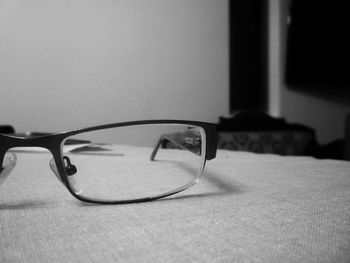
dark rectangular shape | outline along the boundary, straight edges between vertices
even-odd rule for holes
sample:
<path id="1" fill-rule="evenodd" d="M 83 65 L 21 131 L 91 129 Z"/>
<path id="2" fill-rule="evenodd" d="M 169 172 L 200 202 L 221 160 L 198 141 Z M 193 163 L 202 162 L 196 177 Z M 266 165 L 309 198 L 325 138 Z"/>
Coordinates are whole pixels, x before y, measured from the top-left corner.
<path id="1" fill-rule="evenodd" d="M 349 1 L 333 0 L 293 0 L 290 10 L 287 41 L 286 82 L 290 88 L 305 90 L 343 91 L 349 88 L 350 84 L 349 70 L 350 54 L 350 20 L 349 16 L 350 10 L 350 5 Z"/>

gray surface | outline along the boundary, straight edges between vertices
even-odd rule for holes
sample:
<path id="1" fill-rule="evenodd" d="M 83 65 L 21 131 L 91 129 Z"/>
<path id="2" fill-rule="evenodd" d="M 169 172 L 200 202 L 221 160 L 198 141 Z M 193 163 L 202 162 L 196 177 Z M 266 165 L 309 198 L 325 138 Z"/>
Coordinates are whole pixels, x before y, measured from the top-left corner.
<path id="1" fill-rule="evenodd" d="M 185 192 L 166 199 L 153 202 L 123 205 L 89 205 L 74 199 L 50 171 L 48 163 L 51 158 L 47 153 L 25 153 L 18 154 L 17 166 L 0 188 L 0 262 L 350 262 L 350 162 L 326 160 L 322 161 L 304 157 L 284 157 L 246 153 L 219 151 L 216 159 L 207 163 L 206 172 L 201 182 Z"/>

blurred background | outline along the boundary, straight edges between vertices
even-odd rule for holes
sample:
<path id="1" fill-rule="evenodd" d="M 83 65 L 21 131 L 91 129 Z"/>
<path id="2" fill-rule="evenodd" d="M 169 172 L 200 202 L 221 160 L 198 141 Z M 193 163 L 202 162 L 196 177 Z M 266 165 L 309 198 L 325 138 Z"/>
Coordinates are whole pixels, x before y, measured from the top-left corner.
<path id="1" fill-rule="evenodd" d="M 228 41 L 228 1 L 179 0 L 134 0 L 72 1 L 68 0 L 58 1 L 14 1 L 0 1 L 0 123 L 12 124 L 18 130 L 61 131 L 99 124 L 132 120 L 166 118 L 202 120 L 216 122 L 219 115 L 229 114 Z"/>
<path id="2" fill-rule="evenodd" d="M 343 94 L 343 90 L 332 89 L 333 83 L 327 83 L 328 90 L 313 82 L 313 89 L 304 88 L 309 86 L 295 71 L 286 79 L 287 59 L 290 53 L 288 34 L 294 23 L 291 8 L 293 1 L 277 0 L 260 1 L 246 0 L 237 1 L 219 0 L 129 0 L 30 1 L 0 0 L 0 124 L 12 124 L 17 131 L 37 131 L 56 132 L 100 124 L 132 120 L 164 118 L 169 119 L 190 119 L 217 123 L 220 116 L 230 116 L 241 111 L 264 112 L 273 117 L 281 117 L 290 122 L 303 124 L 315 129 L 318 141 L 326 143 L 344 136 L 346 114 L 350 112 L 350 100 Z M 306 9 L 311 18 L 313 8 L 317 8 L 317 0 Z"/>

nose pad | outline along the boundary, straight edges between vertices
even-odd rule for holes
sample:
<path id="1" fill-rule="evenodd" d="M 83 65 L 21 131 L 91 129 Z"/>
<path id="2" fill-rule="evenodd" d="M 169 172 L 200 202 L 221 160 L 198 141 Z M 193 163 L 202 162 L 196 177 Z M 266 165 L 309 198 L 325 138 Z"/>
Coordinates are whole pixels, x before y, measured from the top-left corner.
<path id="1" fill-rule="evenodd" d="M 71 189 L 78 195 L 83 191 L 77 186 L 75 175 L 75 174 L 77 171 L 76 166 L 72 164 L 69 158 L 70 157 L 64 156 L 63 158 L 64 162 L 65 170 L 67 176 L 67 180 Z M 51 169 L 56 176 L 61 182 L 63 184 L 64 184 L 60 176 L 55 162 L 54 159 L 51 159 L 49 164 Z"/>
<path id="2" fill-rule="evenodd" d="M 50 168 L 57 178 L 59 179 L 62 184 L 63 182 L 58 172 L 57 167 L 53 158 L 52 158 L 49 163 L 50 167 Z"/>
<path id="3" fill-rule="evenodd" d="M 15 154 L 11 153 L 6 153 L 8 154 L 5 154 L 2 166 L 0 169 L 0 185 L 4 182 L 7 177 L 15 166 L 17 158 Z"/>
<path id="4" fill-rule="evenodd" d="M 68 158 L 70 157 L 64 156 L 63 158 L 65 162 L 65 170 L 67 175 L 70 176 L 74 175 L 77 171 L 77 169 L 75 165 L 71 163 L 70 159 Z"/>

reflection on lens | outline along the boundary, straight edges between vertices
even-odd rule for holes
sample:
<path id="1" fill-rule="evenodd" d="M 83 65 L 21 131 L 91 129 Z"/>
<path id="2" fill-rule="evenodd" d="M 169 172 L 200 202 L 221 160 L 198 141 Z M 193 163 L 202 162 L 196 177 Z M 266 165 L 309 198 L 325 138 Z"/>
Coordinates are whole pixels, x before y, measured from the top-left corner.
<path id="1" fill-rule="evenodd" d="M 150 125 L 137 125 L 106 129 L 82 133 L 66 139 L 63 146 L 64 164 L 66 168 L 67 180 L 72 190 L 84 199 L 109 202 L 134 200 L 159 197 L 177 192 L 185 189 L 194 183 L 197 182 L 203 170 L 205 161 L 205 138 L 204 131 L 201 127 L 179 124 L 154 124 Z M 76 168 L 75 173 L 71 173 L 72 165 Z"/>

